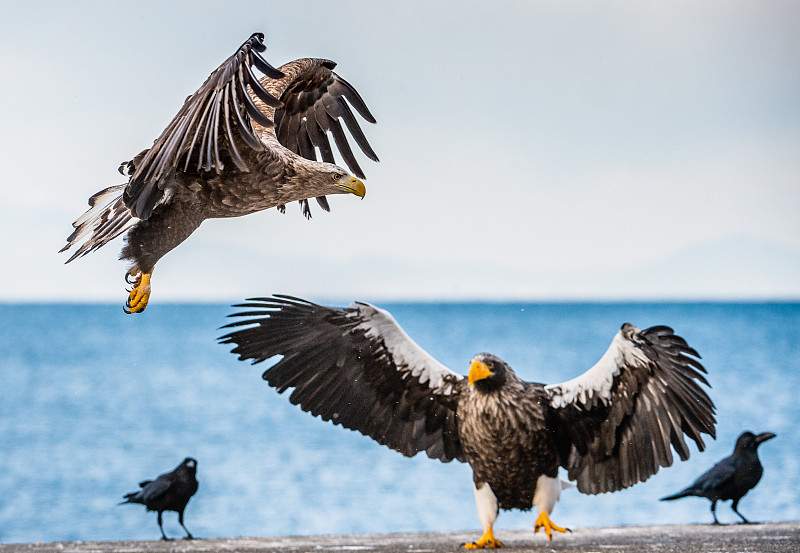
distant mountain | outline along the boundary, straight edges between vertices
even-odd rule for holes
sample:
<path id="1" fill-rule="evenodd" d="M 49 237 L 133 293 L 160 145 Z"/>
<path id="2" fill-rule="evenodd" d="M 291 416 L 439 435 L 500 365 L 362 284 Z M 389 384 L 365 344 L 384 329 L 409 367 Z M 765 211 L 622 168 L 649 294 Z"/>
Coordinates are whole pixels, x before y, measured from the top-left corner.
<path id="1" fill-rule="evenodd" d="M 740 236 L 693 246 L 656 264 L 644 267 L 630 275 L 628 292 L 635 295 L 677 297 L 693 299 L 800 299 L 800 253 L 782 245 L 765 240 Z"/>

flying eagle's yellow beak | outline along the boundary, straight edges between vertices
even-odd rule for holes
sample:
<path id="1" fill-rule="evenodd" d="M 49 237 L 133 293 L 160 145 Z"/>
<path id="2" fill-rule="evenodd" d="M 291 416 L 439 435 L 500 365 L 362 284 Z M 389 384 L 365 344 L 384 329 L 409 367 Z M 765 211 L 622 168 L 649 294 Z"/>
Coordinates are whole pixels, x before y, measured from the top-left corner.
<path id="1" fill-rule="evenodd" d="M 473 385 L 476 381 L 484 379 L 494 374 L 489 368 L 486 364 L 478 361 L 475 361 L 471 363 L 470 369 L 468 375 L 468 381 L 470 385 Z"/>
<path id="2" fill-rule="evenodd" d="M 338 183 L 337 186 L 343 189 L 346 193 L 351 193 L 363 199 L 366 193 L 366 189 L 364 183 L 357 178 L 351 177 L 348 183 Z"/>

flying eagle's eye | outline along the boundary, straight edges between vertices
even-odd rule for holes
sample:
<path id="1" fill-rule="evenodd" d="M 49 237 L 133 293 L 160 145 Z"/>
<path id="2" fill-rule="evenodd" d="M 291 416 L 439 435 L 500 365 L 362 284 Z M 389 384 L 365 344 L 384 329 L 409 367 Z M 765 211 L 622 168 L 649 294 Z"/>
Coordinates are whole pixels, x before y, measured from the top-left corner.
<path id="1" fill-rule="evenodd" d="M 342 174 L 340 173 L 335 173 L 332 175 L 332 179 L 335 181 L 337 181 L 341 179 L 342 178 Z"/>

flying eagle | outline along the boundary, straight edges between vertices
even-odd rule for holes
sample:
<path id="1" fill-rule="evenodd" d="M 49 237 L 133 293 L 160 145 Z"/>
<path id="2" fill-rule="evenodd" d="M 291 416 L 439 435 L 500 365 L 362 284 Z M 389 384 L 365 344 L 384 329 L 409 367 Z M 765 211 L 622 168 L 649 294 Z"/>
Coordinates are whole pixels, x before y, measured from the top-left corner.
<path id="1" fill-rule="evenodd" d="M 376 122 L 359 93 L 333 70 L 336 64 L 326 59 L 298 59 L 275 69 L 259 53 L 265 50 L 263 33 L 255 33 L 218 67 L 195 93 L 187 98 L 181 109 L 150 148 L 121 164 L 120 172 L 129 177 L 127 183 L 102 190 L 89 199 L 90 209 L 73 223 L 74 230 L 61 252 L 84 240 L 67 263 L 94 250 L 127 231 L 121 258 L 132 262 L 125 279 L 132 285 L 125 307 L 127 313 L 143 312 L 149 300 L 151 275 L 157 261 L 191 235 L 205 219 L 240 216 L 275 207 L 283 212 L 287 203 L 299 201 L 305 217 L 310 217 L 308 198 L 315 198 L 323 210 L 330 211 L 325 195 L 349 193 L 365 197 L 364 175 L 350 147 L 342 122 L 366 157 L 378 162 L 350 106 L 367 122 Z M 328 133 L 333 136 L 335 146 L 354 176 L 336 165 Z M 254 68 L 265 75 L 258 80 Z M 322 160 L 317 162 L 317 149 Z"/>
<path id="2" fill-rule="evenodd" d="M 472 358 L 467 377 L 448 369 L 413 342 L 387 311 L 359 301 L 346 308 L 329 308 L 288 296 L 277 295 L 234 306 L 247 309 L 230 316 L 243 318 L 223 328 L 245 327 L 220 337 L 221 344 L 237 344 L 231 352 L 257 363 L 279 355 L 283 358 L 263 373 L 263 379 L 280 393 L 293 387 L 289 400 L 311 414 L 362 433 L 408 457 L 423 451 L 430 457 L 447 463 L 454 459 L 471 464 L 477 510 L 485 533 L 466 548 L 501 547 L 492 530 L 500 509 L 537 509 L 535 530 L 543 529 L 550 540 L 553 530 L 564 532 L 549 517 L 563 487 L 557 471 L 563 466 L 581 493 L 596 494 L 620 490 L 645 480 L 673 462 L 671 446 L 683 461 L 690 457 L 684 434 L 704 450 L 703 433 L 715 436 L 714 405 L 698 381 L 708 386 L 697 352 L 667 326 L 655 326 L 642 331 L 626 322 L 598 362 L 584 374 L 561 384 L 544 385 L 521 380 L 506 362 L 494 355 L 481 352 Z"/>

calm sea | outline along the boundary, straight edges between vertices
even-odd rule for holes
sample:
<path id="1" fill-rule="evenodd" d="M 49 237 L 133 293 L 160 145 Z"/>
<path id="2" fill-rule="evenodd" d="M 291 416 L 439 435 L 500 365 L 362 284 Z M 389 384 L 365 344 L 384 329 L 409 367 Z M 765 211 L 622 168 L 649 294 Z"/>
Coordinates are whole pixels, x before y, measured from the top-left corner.
<path id="1" fill-rule="evenodd" d="M 0 542 L 142 539 L 159 538 L 155 515 L 136 505 L 117 506 L 124 493 L 135 490 L 139 481 L 172 469 L 187 455 L 197 458 L 200 488 L 186 510 L 186 524 L 196 537 L 212 537 L 453 530 L 480 528 L 474 505 L 469 468 L 458 463 L 443 464 L 423 457 L 405 458 L 354 432 L 312 418 L 261 381 L 262 367 L 240 362 L 215 340 L 232 309 L 226 305 L 167 305 L 155 303 L 141 316 L 125 316 L 118 305 L 0 305 Z M 800 520 L 800 401 L 800 304 L 662 303 L 589 303 L 509 304 L 384 304 L 417 342 L 449 367 L 463 373 L 471 356 L 478 351 L 492 351 L 507 360 L 523 378 L 548 383 L 566 381 L 587 369 L 600 357 L 623 321 L 645 326 L 668 323 L 701 353 L 713 387 L 709 392 L 718 409 L 718 437 L 703 454 L 693 449 L 691 460 L 661 471 L 649 481 L 622 492 L 591 497 L 567 489 L 552 515 L 555 523 L 571 527 L 711 521 L 708 501 L 694 498 L 664 504 L 656 498 L 681 488 L 730 451 L 738 434 L 745 429 L 776 432 L 778 437 L 760 447 L 765 473 L 760 485 L 740 502 L 740 510 L 753 521 Z M 531 513 L 502 512 L 497 527 L 502 540 L 502 529 L 531 527 Z M 174 513 L 165 513 L 165 531 L 174 537 L 183 536 Z M 727 503 L 717 508 L 721 522 L 738 521 Z"/>

